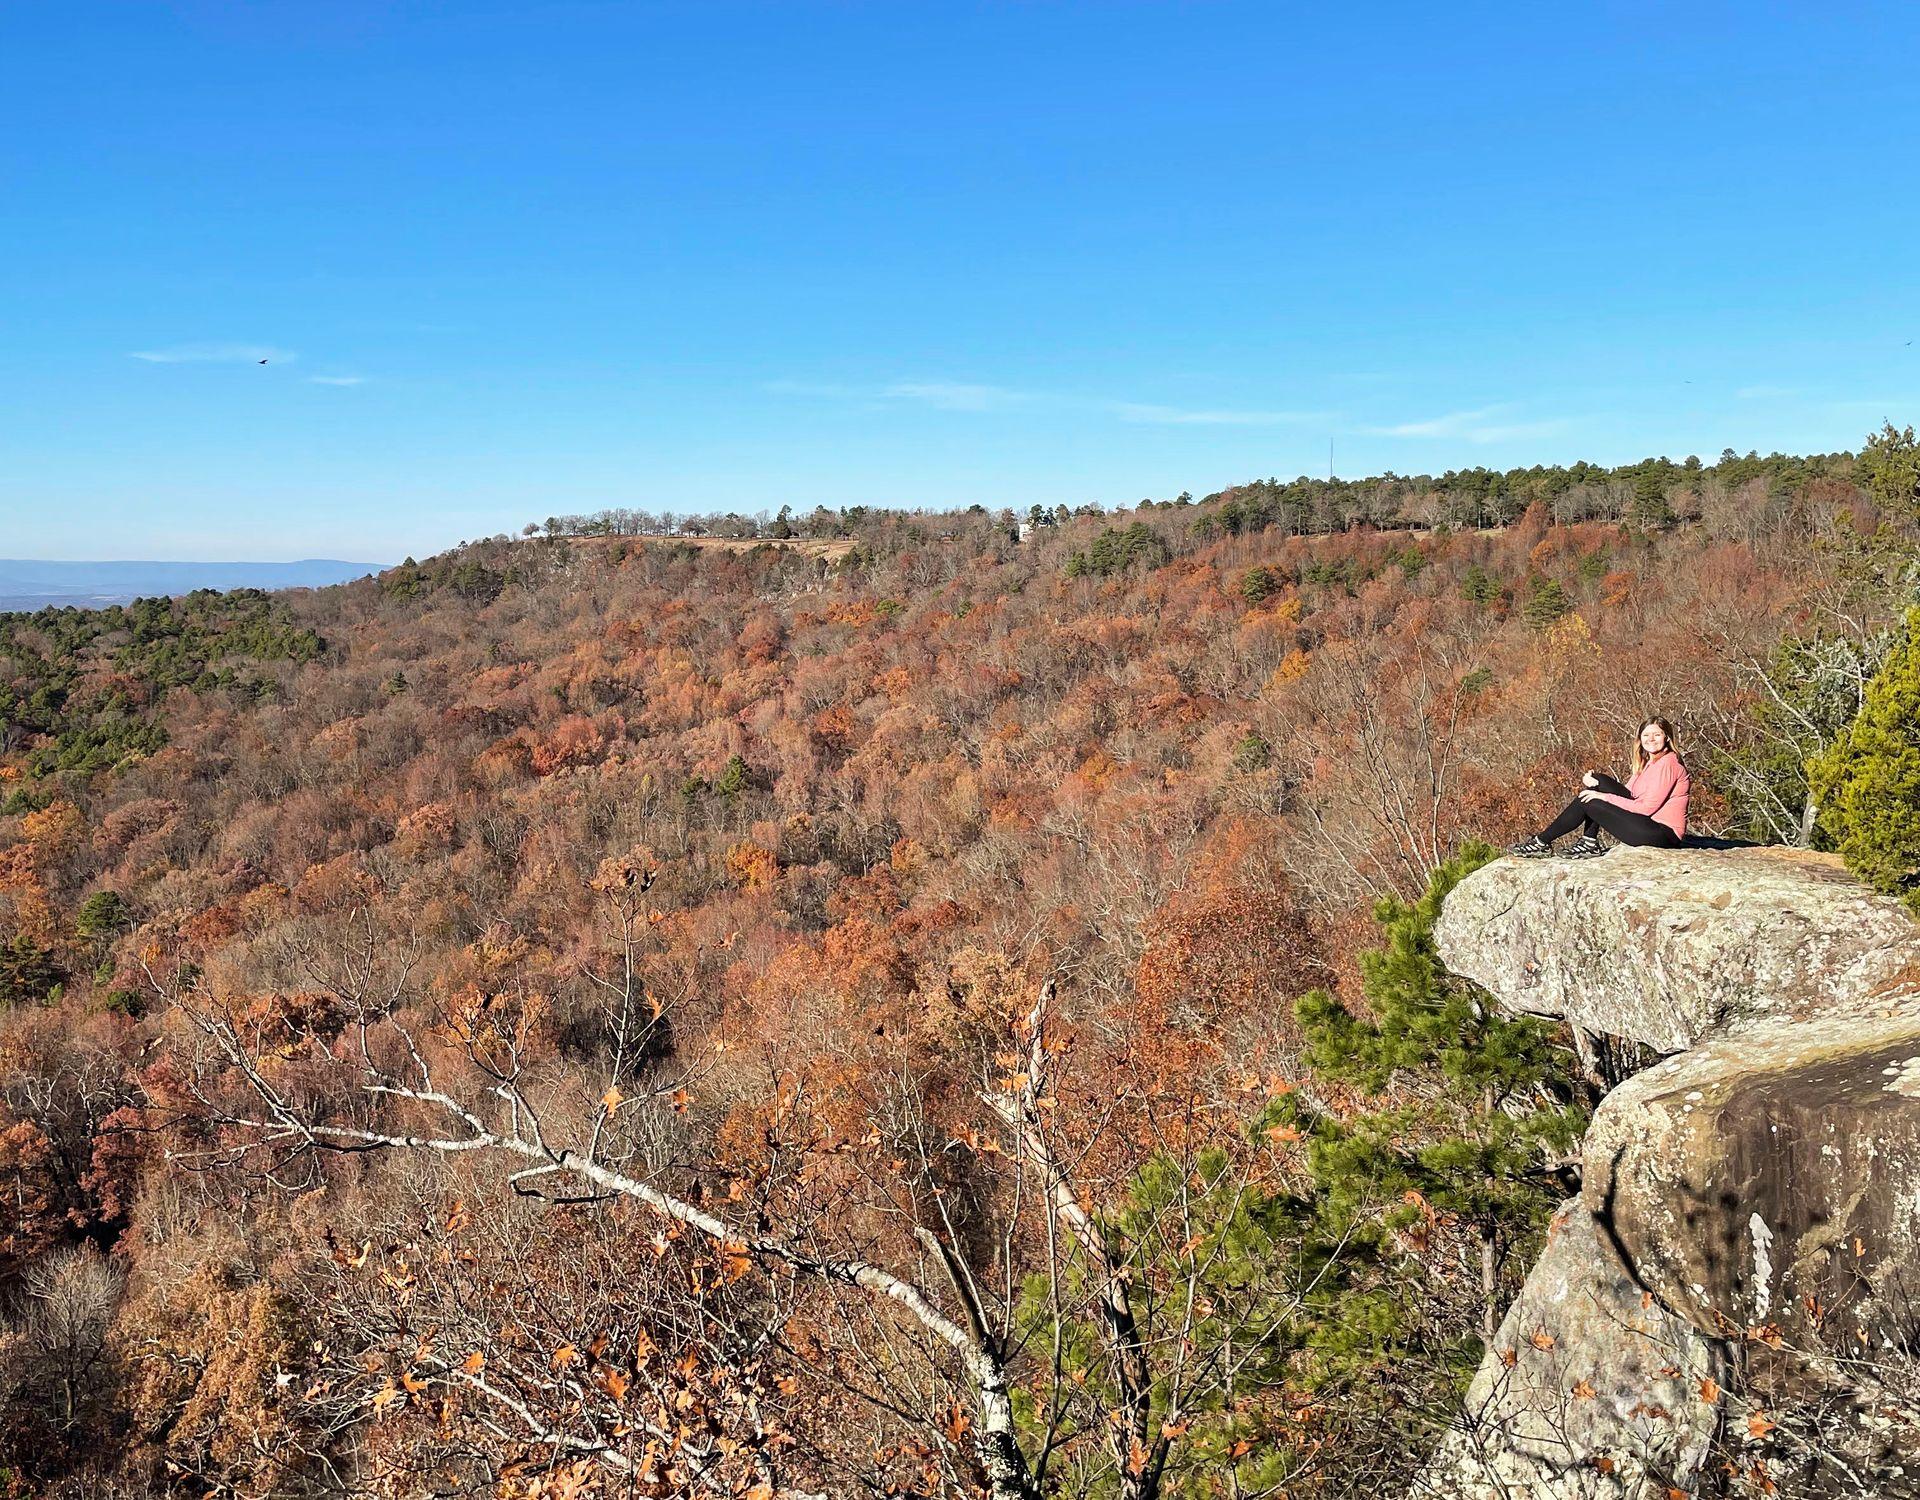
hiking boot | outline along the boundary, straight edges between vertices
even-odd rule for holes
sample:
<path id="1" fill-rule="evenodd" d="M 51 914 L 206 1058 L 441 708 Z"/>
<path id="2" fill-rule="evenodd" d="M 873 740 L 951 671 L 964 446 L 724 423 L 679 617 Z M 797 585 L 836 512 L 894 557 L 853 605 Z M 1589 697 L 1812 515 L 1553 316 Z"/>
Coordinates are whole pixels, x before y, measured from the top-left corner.
<path id="1" fill-rule="evenodd" d="M 1552 846 L 1544 842 L 1537 836 L 1530 837 L 1509 847 L 1506 852 L 1511 856 L 1523 858 L 1535 858 L 1546 857 L 1552 853 Z"/>
<path id="2" fill-rule="evenodd" d="M 1562 852 L 1562 857 L 1569 859 L 1588 859 L 1601 856 L 1606 850 L 1597 839 L 1583 834 Z"/>

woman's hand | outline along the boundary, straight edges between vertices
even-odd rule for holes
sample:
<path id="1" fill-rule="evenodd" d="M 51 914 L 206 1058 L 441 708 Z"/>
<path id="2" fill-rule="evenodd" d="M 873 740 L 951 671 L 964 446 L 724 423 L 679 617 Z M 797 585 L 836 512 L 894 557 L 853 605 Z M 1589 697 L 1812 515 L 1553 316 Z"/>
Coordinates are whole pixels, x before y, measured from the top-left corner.
<path id="1" fill-rule="evenodd" d="M 1600 798 L 1602 794 L 1596 790 L 1592 789 L 1586 789 L 1579 792 L 1578 799 L 1582 802 L 1589 802 Z"/>

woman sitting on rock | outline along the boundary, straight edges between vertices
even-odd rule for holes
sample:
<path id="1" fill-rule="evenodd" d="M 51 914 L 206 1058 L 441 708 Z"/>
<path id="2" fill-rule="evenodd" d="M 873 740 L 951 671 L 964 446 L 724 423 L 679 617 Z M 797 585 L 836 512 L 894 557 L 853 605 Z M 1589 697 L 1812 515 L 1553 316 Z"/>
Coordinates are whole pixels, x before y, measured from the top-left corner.
<path id="1" fill-rule="evenodd" d="M 1592 858 L 1604 852 L 1598 836 L 1603 829 L 1621 844 L 1676 848 L 1684 837 L 1691 778 L 1674 745 L 1672 726 L 1665 718 L 1651 718 L 1642 724 L 1633 748 L 1631 780 L 1624 786 L 1610 776 L 1589 771 L 1583 778 L 1583 789 L 1542 832 L 1510 847 L 1508 853 L 1521 857 L 1542 857 L 1551 853 L 1553 841 L 1583 825 L 1582 835 L 1562 853 L 1567 858 Z"/>

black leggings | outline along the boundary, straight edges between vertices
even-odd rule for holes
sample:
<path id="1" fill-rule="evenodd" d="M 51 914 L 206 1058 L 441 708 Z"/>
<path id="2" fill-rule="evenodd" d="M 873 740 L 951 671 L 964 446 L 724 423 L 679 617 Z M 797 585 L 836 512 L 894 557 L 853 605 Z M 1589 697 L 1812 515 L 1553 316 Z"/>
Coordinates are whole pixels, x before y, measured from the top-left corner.
<path id="1" fill-rule="evenodd" d="M 1537 836 L 1547 844 L 1583 825 L 1585 834 L 1593 838 L 1603 829 L 1622 844 L 1674 848 L 1681 842 L 1670 828 L 1647 815 L 1629 811 L 1615 804 L 1597 798 L 1583 801 L 1577 797 Z M 1595 790 L 1616 795 L 1629 795 L 1627 787 L 1603 773 L 1594 773 Z"/>

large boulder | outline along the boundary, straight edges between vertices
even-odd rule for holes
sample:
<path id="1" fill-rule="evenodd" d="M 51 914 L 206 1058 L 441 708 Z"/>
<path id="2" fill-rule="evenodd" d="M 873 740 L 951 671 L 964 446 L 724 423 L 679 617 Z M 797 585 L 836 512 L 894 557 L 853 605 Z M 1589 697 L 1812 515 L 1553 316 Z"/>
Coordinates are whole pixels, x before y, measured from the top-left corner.
<path id="1" fill-rule="evenodd" d="M 1920 1003 L 1910 991 L 1867 1013 L 1846 1011 L 1797 1022 L 1769 1022 L 1703 1044 L 1629 1079 L 1602 1102 L 1583 1145 L 1583 1197 L 1629 1251 L 1640 1280 L 1696 1325 L 1737 1339 L 1762 1330 L 1798 1349 L 1846 1359 L 1864 1349 L 1903 1345 L 1920 1333 Z"/>
<path id="2" fill-rule="evenodd" d="M 1561 1017 L 1587 1032 L 1674 1054 L 1623 1082 L 1601 1102 L 1582 1147 L 1583 1196 L 1561 1213 L 1559 1236 L 1534 1268 L 1517 1308 L 1569 1300 L 1598 1308 L 1619 1305 L 1624 1278 L 1679 1352 L 1693 1339 L 1716 1342 L 1742 1376 L 1745 1410 L 1771 1409 L 1755 1431 L 1791 1436 L 1794 1460 L 1769 1447 L 1786 1494 L 1920 1495 L 1920 1411 L 1909 1394 L 1920 1340 L 1920 928 L 1899 904 L 1872 894 L 1832 858 L 1794 850 L 1618 850 L 1589 862 L 1499 860 L 1470 876 L 1450 895 L 1435 932 L 1442 959 L 1512 1012 Z M 1596 1399 L 1554 1422 L 1565 1443 L 1558 1478 L 1543 1470 L 1536 1408 L 1500 1396 L 1514 1382 L 1498 1348 L 1488 1353 L 1462 1424 L 1438 1453 L 1427 1493 L 1539 1495 L 1689 1493 L 1680 1460 L 1694 1451 L 1677 1429 L 1660 1450 L 1633 1411 Z M 1645 1375 L 1616 1335 L 1592 1323 L 1567 1329 L 1571 1360 L 1592 1366 L 1594 1391 L 1630 1386 Z M 1595 1489 L 1585 1472 L 1604 1458 L 1621 1489 Z M 1619 1465 L 1619 1452 L 1650 1454 L 1638 1471 Z"/>
<path id="3" fill-rule="evenodd" d="M 1663 1053 L 1677 1052 L 1735 1025 L 1769 1016 L 1803 1018 L 1848 1005 L 1906 975 L 1920 974 L 1920 930 L 1899 902 L 1878 896 L 1848 873 L 1837 857 L 1785 849 L 1617 849 L 1594 860 L 1500 860 L 1474 873 L 1449 896 L 1435 929 L 1436 945 L 1449 968 L 1486 988 L 1510 1012 L 1562 1018 L 1595 1034 L 1624 1038 Z"/>
<path id="4" fill-rule="evenodd" d="M 1725 1372 L 1717 1344 L 1647 1294 L 1578 1199 L 1564 1205 L 1550 1226 L 1547 1243 L 1523 1290 L 1505 1316 L 1488 1357 L 1475 1376 L 1460 1414 L 1413 1493 L 1471 1500 L 1664 1500 L 1674 1489 L 1688 1494 L 1707 1465 L 1719 1417 L 1717 1393 Z"/>

